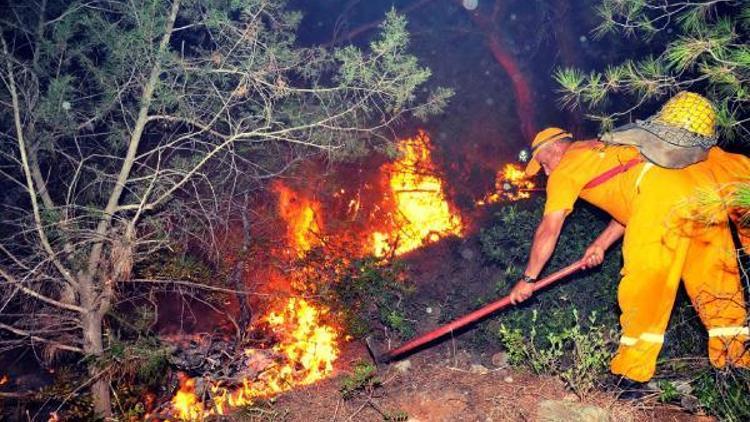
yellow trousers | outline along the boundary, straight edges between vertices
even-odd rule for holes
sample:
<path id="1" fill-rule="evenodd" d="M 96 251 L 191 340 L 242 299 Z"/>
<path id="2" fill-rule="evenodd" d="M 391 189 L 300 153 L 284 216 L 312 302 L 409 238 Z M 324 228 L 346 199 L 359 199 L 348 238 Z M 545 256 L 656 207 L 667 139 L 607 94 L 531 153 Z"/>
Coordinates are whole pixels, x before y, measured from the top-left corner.
<path id="1" fill-rule="evenodd" d="M 624 266 L 618 292 L 618 299 L 621 310 L 622 335 L 619 348 L 611 364 L 612 372 L 640 382 L 647 381 L 654 375 L 657 357 L 660 351 L 680 280 L 684 282 L 686 290 L 708 333 L 708 357 L 713 366 L 722 367 L 726 365 L 749 366 L 750 358 L 743 344 L 749 339 L 743 290 L 740 281 L 737 257 L 728 223 L 728 216 L 710 225 L 698 224 L 689 218 L 691 205 L 684 200 L 694 193 L 695 185 L 710 186 L 711 173 L 697 167 L 690 171 L 653 168 L 644 177 L 632 206 L 623 241 Z M 750 237 L 744 236 L 743 243 L 750 247 Z"/>

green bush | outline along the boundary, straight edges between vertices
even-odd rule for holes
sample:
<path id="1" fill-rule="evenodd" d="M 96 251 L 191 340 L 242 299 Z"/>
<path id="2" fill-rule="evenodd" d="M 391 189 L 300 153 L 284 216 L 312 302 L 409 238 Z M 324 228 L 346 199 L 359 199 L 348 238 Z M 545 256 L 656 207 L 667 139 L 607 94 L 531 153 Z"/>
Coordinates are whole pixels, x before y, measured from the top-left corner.
<path id="1" fill-rule="evenodd" d="M 339 390 L 343 399 L 348 400 L 356 396 L 361 393 L 368 393 L 381 385 L 381 381 L 377 376 L 377 369 L 373 364 L 366 362 L 360 361 L 355 364 L 353 373 L 342 378 L 341 384 Z"/>
<path id="2" fill-rule="evenodd" d="M 582 315 L 597 314 L 597 322 L 601 325 L 612 328 L 617 326 L 619 311 L 616 301 L 616 292 L 622 260 L 619 244 L 615 244 L 607 253 L 604 263 L 601 267 L 575 274 L 536 294 L 532 299 L 502 314 L 500 318 L 509 329 L 519 329 L 524 333 L 529 333 L 533 327 L 537 333 L 536 346 L 541 349 L 547 348 L 546 339 L 549 334 L 556 334 L 577 324 L 572 308 Z M 480 236 L 482 251 L 487 260 L 501 267 L 503 271 L 496 280 L 497 295 L 507 295 L 524 270 L 536 226 L 542 218 L 543 201 L 535 200 L 501 207 L 496 215 L 496 223 L 482 230 Z M 579 203 L 576 209 L 567 219 L 556 249 L 542 276 L 561 268 L 581 258 L 586 248 L 606 226 L 610 220 L 606 215 L 587 205 Z M 537 313 L 536 322 L 532 322 L 533 312 Z M 583 329 L 588 329 L 584 322 Z"/>
<path id="3" fill-rule="evenodd" d="M 750 377 L 750 371 L 745 369 L 723 370 L 709 368 L 700 374 L 693 384 L 695 389 L 694 393 L 703 409 L 708 413 L 727 421 L 745 421 L 750 420 Z"/>
<path id="4" fill-rule="evenodd" d="M 510 364 L 530 367 L 535 373 L 544 374 L 559 375 L 573 391 L 579 394 L 585 393 L 597 386 L 597 381 L 606 371 L 612 345 L 610 340 L 611 336 L 606 327 L 596 323 L 596 313 L 592 313 L 582 325 L 577 310 L 573 308 L 572 313 L 575 323 L 559 332 L 548 332 L 541 340 L 537 330 L 538 312 L 532 311 L 532 326 L 527 335 L 518 328 L 509 328 L 504 324 L 500 326 L 499 334 L 501 342 L 507 351 Z M 544 346 L 537 346 L 540 342 Z"/>
<path id="5" fill-rule="evenodd" d="M 348 334 L 356 338 L 360 338 L 379 328 L 385 327 L 402 339 L 410 337 L 415 333 L 413 321 L 407 318 L 408 297 L 414 293 L 414 286 L 403 278 L 403 266 L 397 262 L 387 262 L 371 257 L 355 261 L 339 272 L 339 279 L 332 284 L 326 284 L 321 292 L 326 302 L 340 313 Z"/>
<path id="6" fill-rule="evenodd" d="M 617 302 L 617 291 L 622 263 L 621 246 L 617 243 L 607 252 L 603 266 L 573 275 L 534 295 L 532 299 L 503 313 L 498 317 L 503 323 L 498 337 L 508 353 L 510 364 L 527 367 L 537 373 L 560 375 L 574 390 L 582 391 L 591 387 L 602 373 L 615 349 L 620 329 L 618 319 L 620 312 Z M 498 296 L 507 294 L 520 277 L 525 266 L 536 227 L 542 217 L 543 201 L 539 199 L 502 206 L 498 211 L 495 224 L 481 230 L 480 241 L 485 258 L 503 269 L 496 282 Z M 580 201 L 566 221 L 555 251 L 542 276 L 565 266 L 579 259 L 589 245 L 607 225 L 610 219 L 606 214 Z M 681 290 L 676 302 L 661 359 L 667 363 L 678 357 L 706 355 L 706 335 L 686 295 Z M 662 364 L 659 369 L 669 373 L 671 365 Z"/>

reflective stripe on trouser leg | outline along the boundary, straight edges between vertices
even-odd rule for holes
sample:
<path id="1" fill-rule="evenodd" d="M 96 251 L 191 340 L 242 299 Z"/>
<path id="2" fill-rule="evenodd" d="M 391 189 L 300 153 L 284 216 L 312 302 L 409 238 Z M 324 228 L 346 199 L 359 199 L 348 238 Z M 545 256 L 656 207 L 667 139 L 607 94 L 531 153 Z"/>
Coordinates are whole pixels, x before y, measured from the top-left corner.
<path id="1" fill-rule="evenodd" d="M 644 177 L 634 210 L 626 227 L 623 249 L 624 262 L 623 277 L 618 288 L 618 302 L 622 311 L 620 322 L 625 336 L 638 339 L 634 345 L 632 341 L 622 342 L 611 364 L 611 371 L 635 381 L 644 382 L 650 380 L 655 372 L 657 359 L 663 344 L 663 334 L 667 326 L 679 283 L 679 277 L 689 243 L 688 239 L 676 236 L 668 230 L 669 226 L 665 220 L 655 221 L 655 217 L 665 218 L 668 213 L 664 208 L 664 198 L 670 197 L 670 191 L 652 190 L 652 178 Z M 649 175 L 661 169 L 650 168 Z"/>
<path id="2" fill-rule="evenodd" d="M 740 367 L 750 367 L 750 352 L 746 349 L 745 344 L 750 338 L 750 329 L 746 326 L 733 326 L 729 327 L 717 327 L 709 329 L 709 342 L 708 340 L 709 355 L 712 364 L 719 367 L 723 367 L 727 364 Z"/>
<path id="3" fill-rule="evenodd" d="M 662 344 L 664 343 L 664 335 L 662 334 L 648 333 L 644 333 L 638 338 L 642 341 L 651 343 Z"/>
<path id="4" fill-rule="evenodd" d="M 750 336 L 750 328 L 743 326 L 735 326 L 731 327 L 719 327 L 713 328 L 708 330 L 709 337 L 725 337 L 746 336 Z"/>
<path id="5" fill-rule="evenodd" d="M 626 335 L 621 336 L 619 343 L 625 346 L 632 346 L 636 345 L 638 341 L 642 341 L 650 343 L 663 344 L 664 342 L 664 334 L 649 333 L 643 333 L 638 337 L 624 336 Z"/>
<path id="6" fill-rule="evenodd" d="M 633 346 L 637 343 L 638 339 L 639 338 L 631 337 L 623 335 L 620 339 L 619 343 L 624 346 Z"/>

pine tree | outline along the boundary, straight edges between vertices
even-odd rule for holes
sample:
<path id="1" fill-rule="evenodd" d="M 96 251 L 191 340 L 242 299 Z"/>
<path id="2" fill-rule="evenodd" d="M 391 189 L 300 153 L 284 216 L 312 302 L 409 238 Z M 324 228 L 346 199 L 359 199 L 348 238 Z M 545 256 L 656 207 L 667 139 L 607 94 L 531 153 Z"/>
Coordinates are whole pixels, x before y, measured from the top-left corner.
<path id="1" fill-rule="evenodd" d="M 112 415 L 108 374 L 110 363 L 102 361 L 108 346 L 107 315 L 117 301 L 123 300 L 130 274 L 141 259 L 166 246 L 178 235 L 201 225 L 209 226 L 222 206 L 290 168 L 294 163 L 316 154 L 342 158 L 388 144 L 392 124 L 407 113 L 423 116 L 441 108 L 450 92 L 440 89 L 427 96 L 421 88 L 431 73 L 406 52 L 408 37 L 405 19 L 390 13 L 368 52 L 351 46 L 334 49 L 299 46 L 294 37 L 301 15 L 288 10 L 283 0 L 203 1 L 193 0 L 67 1 L 9 2 L 1 19 L 0 116 L 0 175 L 3 191 L 0 231 L 0 292 L 0 326 L 7 344 L 43 349 L 39 356 L 73 353 L 87 356 L 95 409 L 102 416 Z"/>

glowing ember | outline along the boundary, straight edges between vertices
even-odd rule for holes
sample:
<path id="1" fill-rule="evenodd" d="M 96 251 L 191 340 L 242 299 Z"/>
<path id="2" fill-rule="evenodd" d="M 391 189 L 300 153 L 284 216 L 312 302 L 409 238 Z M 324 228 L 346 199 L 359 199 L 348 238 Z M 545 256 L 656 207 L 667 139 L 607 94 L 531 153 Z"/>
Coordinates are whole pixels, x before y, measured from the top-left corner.
<path id="1" fill-rule="evenodd" d="M 399 141 L 398 148 L 402 156 L 395 163 L 385 166 L 390 175 L 389 184 L 395 203 L 393 218 L 396 228 L 390 233 L 376 232 L 372 234 L 373 250 L 376 256 L 382 256 L 392 250 L 395 256 L 411 251 L 430 241 L 434 241 L 445 235 L 461 235 L 463 227 L 460 215 L 453 211 L 445 196 L 442 182 L 436 175 L 435 167 L 431 159 L 430 139 L 426 133 L 420 130 L 417 136 Z"/>
<path id="2" fill-rule="evenodd" d="M 476 202 L 478 206 L 505 201 L 514 201 L 529 198 L 531 192 L 537 190 L 534 182 L 527 177 L 523 169 L 518 164 L 507 164 L 496 174 L 495 187 L 495 192 L 486 195 L 483 199 Z"/>
<path id="3" fill-rule="evenodd" d="M 287 234 L 290 241 L 301 256 L 313 247 L 320 244 L 320 237 L 322 225 L 320 203 L 306 198 L 282 184 L 278 182 L 273 184 L 273 189 L 278 195 L 278 209 L 281 216 L 287 224 Z"/>
<path id="4" fill-rule="evenodd" d="M 289 298 L 280 309 L 270 312 L 263 320 L 279 339 L 272 351 L 279 356 L 272 360 L 260 355 L 262 351 L 251 349 L 244 350 L 249 362 L 265 361 L 258 365 L 263 368 L 260 375 L 252 379 L 244 379 L 241 386 L 223 386 L 219 383 L 214 383 L 210 388 L 214 406 L 205 411 L 195 393 L 195 380 L 188 378 L 184 383 L 181 379 L 180 389 L 172 400 L 173 407 L 180 418 L 184 420 L 192 420 L 211 415 L 225 415 L 231 408 L 252 404 L 254 400 L 289 390 L 295 386 L 311 384 L 328 376 L 333 370 L 333 364 L 339 355 L 338 339 L 340 334 L 337 329 L 323 322 L 329 311 L 325 307 L 314 305 L 301 298 Z"/>
<path id="5" fill-rule="evenodd" d="M 178 417 L 183 420 L 196 420 L 203 417 L 204 411 L 203 405 L 199 400 L 195 392 L 195 380 L 181 372 L 177 374 L 180 384 L 179 389 L 172 400 L 173 407 L 176 412 Z"/>

